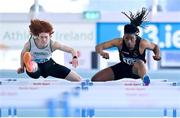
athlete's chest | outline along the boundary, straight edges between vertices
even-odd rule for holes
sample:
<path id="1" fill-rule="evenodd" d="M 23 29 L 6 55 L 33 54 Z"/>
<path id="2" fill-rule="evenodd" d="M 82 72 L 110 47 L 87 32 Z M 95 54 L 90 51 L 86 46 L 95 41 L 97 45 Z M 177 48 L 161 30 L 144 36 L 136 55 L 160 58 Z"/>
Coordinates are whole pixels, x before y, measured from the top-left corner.
<path id="1" fill-rule="evenodd" d="M 129 65 L 133 65 L 136 61 L 140 59 L 140 57 L 141 57 L 138 49 L 130 50 L 126 49 L 122 49 L 120 52 L 120 56 L 121 60 L 122 61 L 127 64 Z"/>
<path id="2" fill-rule="evenodd" d="M 135 58 L 139 56 L 140 55 L 138 50 L 129 51 L 127 50 L 121 50 L 121 55 L 124 57 L 130 57 Z"/>

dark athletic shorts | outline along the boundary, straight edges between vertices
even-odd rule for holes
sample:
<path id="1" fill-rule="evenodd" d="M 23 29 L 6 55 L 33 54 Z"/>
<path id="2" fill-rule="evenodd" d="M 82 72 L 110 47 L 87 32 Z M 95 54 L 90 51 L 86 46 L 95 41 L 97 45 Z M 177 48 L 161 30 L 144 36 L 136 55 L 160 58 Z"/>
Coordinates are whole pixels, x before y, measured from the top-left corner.
<path id="1" fill-rule="evenodd" d="M 115 80 L 118 80 L 124 78 L 132 78 L 136 79 L 141 78 L 137 75 L 132 73 L 132 69 L 133 65 L 129 65 L 121 62 L 117 64 L 110 67 L 113 71 L 115 78 Z"/>
<path id="2" fill-rule="evenodd" d="M 66 78 L 66 77 L 70 72 L 71 70 L 68 68 L 62 65 L 58 64 L 52 59 L 50 59 L 50 60 L 44 63 L 37 63 L 38 65 L 38 70 L 36 72 L 32 73 L 26 71 L 27 74 L 31 77 L 35 79 L 40 78 L 38 77 L 43 76 L 45 78 L 49 76 L 55 77 L 58 78 L 64 78 L 62 79 Z"/>

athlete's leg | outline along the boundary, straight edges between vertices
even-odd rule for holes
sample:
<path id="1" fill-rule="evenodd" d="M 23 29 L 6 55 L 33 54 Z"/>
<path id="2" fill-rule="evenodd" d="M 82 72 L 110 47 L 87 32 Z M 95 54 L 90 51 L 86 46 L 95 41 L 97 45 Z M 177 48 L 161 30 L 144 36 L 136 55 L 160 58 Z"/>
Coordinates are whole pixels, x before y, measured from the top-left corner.
<path id="1" fill-rule="evenodd" d="M 80 81 L 81 79 L 81 77 L 75 72 L 64 66 L 57 63 L 52 59 L 51 59 L 47 62 L 46 63 L 44 67 L 44 69 L 47 75 L 48 77 L 48 75 L 51 76 L 58 78 L 65 79 L 71 81 Z"/>
<path id="2" fill-rule="evenodd" d="M 71 70 L 69 74 L 67 75 L 65 79 L 71 81 L 81 81 L 82 76 L 81 78 L 75 71 Z"/>
<path id="3" fill-rule="evenodd" d="M 73 81 L 81 81 L 82 79 L 83 78 L 74 71 L 72 69 L 67 76 L 65 78 L 66 80 Z M 77 51 L 77 56 L 80 57 L 80 53 L 81 52 Z M 72 63 L 72 62 L 71 61 L 71 63 Z"/>
<path id="4" fill-rule="evenodd" d="M 30 53 L 31 52 L 25 52 L 23 56 L 23 60 L 25 65 L 26 70 L 31 73 L 32 72 L 36 72 L 38 70 L 38 66 L 36 62 L 32 61 L 32 57 Z"/>
<path id="5" fill-rule="evenodd" d="M 145 85 L 149 85 L 150 84 L 150 80 L 148 74 L 147 76 L 147 71 L 146 66 L 144 62 L 140 60 L 136 61 L 132 68 L 132 72 L 137 75 L 141 77 Z"/>
<path id="6" fill-rule="evenodd" d="M 139 75 L 142 79 L 143 77 L 147 72 L 146 66 L 143 61 L 139 60 L 135 62 L 132 68 L 132 72 L 137 75 Z"/>
<path id="7" fill-rule="evenodd" d="M 26 72 L 28 75 L 30 77 L 34 79 L 38 79 L 41 75 L 41 73 L 39 69 L 35 72 L 30 72 L 26 71 Z"/>
<path id="8" fill-rule="evenodd" d="M 114 80 L 114 73 L 112 69 L 111 68 L 107 68 L 105 69 L 104 69 L 99 72 L 93 76 L 91 80 L 94 81 L 109 81 Z"/>

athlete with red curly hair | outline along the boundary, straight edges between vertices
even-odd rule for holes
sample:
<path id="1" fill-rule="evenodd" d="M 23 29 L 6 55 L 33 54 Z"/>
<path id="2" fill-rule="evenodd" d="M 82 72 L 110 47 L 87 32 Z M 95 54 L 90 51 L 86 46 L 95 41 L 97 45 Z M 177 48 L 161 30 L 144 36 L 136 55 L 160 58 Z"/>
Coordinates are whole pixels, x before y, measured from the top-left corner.
<path id="1" fill-rule="evenodd" d="M 21 53 L 21 64 L 20 68 L 17 69 L 17 73 L 19 74 L 24 72 L 24 68 L 26 69 L 26 73 L 31 77 L 36 79 L 42 76 L 45 78 L 49 76 L 65 79 L 71 81 L 81 81 L 81 77 L 76 73 L 68 68 L 62 65 L 56 63 L 52 58 L 52 54 L 55 50 L 59 50 L 73 54 L 72 55 L 72 64 L 73 68 L 78 66 L 78 55 L 76 50 L 70 47 L 63 45 L 56 41 L 51 40 L 52 34 L 54 33 L 52 25 L 48 22 L 37 19 L 34 20 L 31 20 L 31 25 L 30 23 L 29 27 L 31 34 L 30 40 L 26 42 L 23 49 Z"/>

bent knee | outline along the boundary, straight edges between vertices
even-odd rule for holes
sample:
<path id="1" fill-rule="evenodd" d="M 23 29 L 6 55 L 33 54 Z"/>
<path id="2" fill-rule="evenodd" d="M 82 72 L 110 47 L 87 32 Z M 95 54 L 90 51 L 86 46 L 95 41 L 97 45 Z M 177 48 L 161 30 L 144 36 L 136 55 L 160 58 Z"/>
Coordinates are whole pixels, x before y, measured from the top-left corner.
<path id="1" fill-rule="evenodd" d="M 92 82 L 101 81 L 103 81 L 97 76 L 93 76 L 91 80 Z"/>
<path id="2" fill-rule="evenodd" d="M 68 81 L 80 82 L 82 79 L 82 77 L 78 75 L 78 74 L 73 71 L 72 71 L 63 79 L 70 80 Z"/>
<path id="3" fill-rule="evenodd" d="M 141 67 L 145 65 L 144 62 L 145 61 L 139 60 L 134 63 L 134 67 L 137 68 Z"/>
<path id="4" fill-rule="evenodd" d="M 82 78 L 80 76 L 76 78 L 75 81 L 78 82 L 82 81 Z"/>
<path id="5" fill-rule="evenodd" d="M 94 75 L 91 79 L 91 81 L 97 81 L 96 75 L 95 77 Z"/>
<path id="6" fill-rule="evenodd" d="M 97 81 L 97 78 L 96 77 L 92 77 L 91 80 L 91 81 L 95 82 L 93 81 Z"/>

